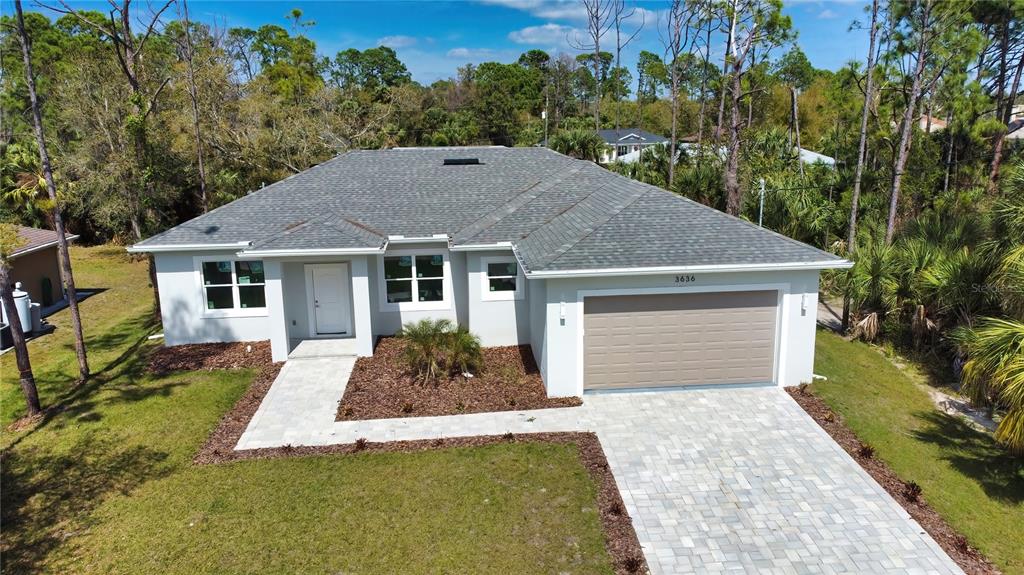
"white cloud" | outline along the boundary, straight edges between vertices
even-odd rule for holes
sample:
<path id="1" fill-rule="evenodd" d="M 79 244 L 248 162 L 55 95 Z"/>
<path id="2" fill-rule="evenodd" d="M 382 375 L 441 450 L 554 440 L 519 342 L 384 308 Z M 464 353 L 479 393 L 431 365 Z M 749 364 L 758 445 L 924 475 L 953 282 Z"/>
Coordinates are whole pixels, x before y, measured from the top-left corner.
<path id="1" fill-rule="evenodd" d="M 385 46 L 397 49 L 402 48 L 410 47 L 417 44 L 417 38 L 405 35 L 389 35 L 377 39 L 377 46 Z"/>
<path id="2" fill-rule="evenodd" d="M 576 29 L 570 26 L 565 26 L 553 23 L 548 23 L 543 25 L 526 27 L 522 29 L 511 32 L 508 35 L 509 40 L 518 44 L 533 45 L 556 46 L 563 46 L 567 44 L 567 39 L 576 33 Z"/>
<path id="3" fill-rule="evenodd" d="M 495 50 L 488 48 L 474 48 L 458 47 L 448 51 L 446 55 L 448 58 L 461 59 L 479 59 L 492 57 L 496 54 Z"/>
<path id="4" fill-rule="evenodd" d="M 585 9 L 578 0 L 478 0 L 482 3 L 501 6 L 508 8 L 527 12 L 539 18 L 585 21 L 587 16 Z"/>
<path id="5" fill-rule="evenodd" d="M 833 11 L 829 9 L 825 9 L 817 15 L 817 19 L 833 19 L 839 16 Z"/>

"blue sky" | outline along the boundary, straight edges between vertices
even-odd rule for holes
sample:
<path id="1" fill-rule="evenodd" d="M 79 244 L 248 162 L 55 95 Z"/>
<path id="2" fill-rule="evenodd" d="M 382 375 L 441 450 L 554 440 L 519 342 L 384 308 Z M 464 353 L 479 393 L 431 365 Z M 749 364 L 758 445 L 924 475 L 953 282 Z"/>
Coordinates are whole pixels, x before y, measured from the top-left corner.
<path id="1" fill-rule="evenodd" d="M 192 0 L 189 4 L 191 17 L 225 28 L 242 26 L 254 28 L 270 23 L 288 27 L 289 23 L 285 18 L 292 8 L 301 8 L 305 19 L 317 23 L 303 31 L 316 42 L 321 53 L 330 56 L 349 47 L 364 49 L 383 44 L 394 47 L 416 80 L 425 84 L 454 75 L 458 67 L 468 62 L 496 61 L 513 62 L 524 51 L 535 48 L 556 52 L 577 53 L 567 43 L 566 38 L 584 26 L 578 3 L 573 0 L 471 0 L 449 1 L 434 0 L 323 1 L 308 2 L 266 1 L 253 2 Z M 836 69 L 852 59 L 862 58 L 867 48 L 867 35 L 865 30 L 848 31 L 852 20 L 867 20 L 864 9 L 869 0 L 801 0 L 786 2 L 784 11 L 792 18 L 799 35 L 798 42 L 816 67 Z M 623 61 L 632 67 L 640 50 L 663 53 L 658 30 L 658 15 L 668 2 L 634 1 L 647 20 L 642 32 L 623 54 Z M 108 2 L 78 2 L 72 6 L 105 10 Z M 4 13 L 10 13 L 13 4 L 5 0 L 2 5 Z M 26 8 L 44 11 L 30 2 L 25 2 Z M 614 40 L 608 36 L 602 41 L 613 46 Z M 724 47 L 718 47 L 718 58 Z"/>

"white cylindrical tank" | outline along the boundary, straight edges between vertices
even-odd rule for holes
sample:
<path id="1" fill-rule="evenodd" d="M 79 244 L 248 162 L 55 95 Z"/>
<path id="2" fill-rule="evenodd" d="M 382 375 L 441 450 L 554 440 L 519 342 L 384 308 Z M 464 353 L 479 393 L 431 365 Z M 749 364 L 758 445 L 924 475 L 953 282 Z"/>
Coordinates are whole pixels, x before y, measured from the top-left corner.
<path id="1" fill-rule="evenodd" d="M 18 316 L 21 322 L 23 332 L 28 333 L 33 329 L 31 311 L 31 303 L 29 294 L 21 289 L 22 284 L 17 282 L 12 293 Z M 3 310 L 3 317 L 4 323 L 9 323 L 5 306 L 0 305 Z"/>
<path id="2" fill-rule="evenodd" d="M 36 302 L 31 302 L 30 306 L 31 324 L 31 330 L 34 334 L 42 331 L 42 327 L 41 304 Z"/>

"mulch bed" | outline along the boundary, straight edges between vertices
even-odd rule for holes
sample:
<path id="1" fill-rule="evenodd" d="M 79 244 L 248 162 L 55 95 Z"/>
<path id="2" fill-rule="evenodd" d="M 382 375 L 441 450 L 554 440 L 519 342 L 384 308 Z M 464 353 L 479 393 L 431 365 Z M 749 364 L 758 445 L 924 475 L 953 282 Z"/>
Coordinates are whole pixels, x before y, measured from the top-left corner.
<path id="1" fill-rule="evenodd" d="M 371 442 L 361 439 L 354 443 L 323 446 L 289 446 L 238 451 L 234 448 L 279 371 L 282 364 L 273 364 L 263 368 L 245 394 L 223 418 L 193 460 L 198 465 L 217 464 L 244 460 L 302 456 L 341 455 L 366 452 L 395 452 L 408 453 L 441 448 L 486 446 L 501 443 L 544 442 L 577 445 L 581 461 L 598 487 L 597 505 L 605 537 L 605 544 L 618 575 L 649 573 L 641 547 L 605 455 L 596 434 L 587 432 L 536 433 L 515 435 L 511 433 L 498 436 L 477 436 L 413 441 Z"/>
<path id="2" fill-rule="evenodd" d="M 399 338 L 390 337 L 379 340 L 373 356 L 358 358 L 338 407 L 337 421 L 445 415 L 579 406 L 581 401 L 579 397 L 548 398 L 529 345 L 483 348 L 483 370 L 470 378 L 459 376 L 429 384 L 420 381 L 408 371 L 402 356 L 406 344 Z"/>
<path id="3" fill-rule="evenodd" d="M 182 370 L 206 370 L 263 367 L 272 364 L 270 341 L 255 341 L 249 342 L 193 344 L 157 348 L 151 353 L 148 367 L 150 372 L 158 374 Z"/>
<path id="4" fill-rule="evenodd" d="M 830 409 L 820 398 L 802 386 L 785 388 L 790 396 L 866 471 L 910 514 L 967 574 L 992 575 L 1002 573 L 980 551 L 969 544 L 964 536 L 952 527 L 918 495 L 914 496 L 915 484 L 903 482 L 885 462 L 873 456 L 873 449 L 861 442 L 854 433 L 842 420 L 841 416 Z"/>

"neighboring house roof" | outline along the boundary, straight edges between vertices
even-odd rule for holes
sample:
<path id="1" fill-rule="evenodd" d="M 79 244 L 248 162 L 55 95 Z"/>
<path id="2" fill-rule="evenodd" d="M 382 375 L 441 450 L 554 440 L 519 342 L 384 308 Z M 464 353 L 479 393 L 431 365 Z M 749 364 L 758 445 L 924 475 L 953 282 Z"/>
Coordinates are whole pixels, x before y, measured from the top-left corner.
<path id="1" fill-rule="evenodd" d="M 668 142 L 667 138 L 636 128 L 624 128 L 622 129 L 610 129 L 598 130 L 598 134 L 607 144 L 614 145 L 620 145 L 639 144 L 644 145 L 664 142 Z"/>
<path id="2" fill-rule="evenodd" d="M 816 152 L 802 148 L 799 148 L 799 155 L 801 163 L 810 164 L 820 163 L 831 166 L 834 166 L 836 162 L 835 158 Z"/>
<path id="3" fill-rule="evenodd" d="M 822 163 L 829 166 L 834 166 L 836 160 L 832 157 L 805 149 L 799 148 L 799 155 L 800 161 L 805 164 Z M 616 161 L 628 164 L 634 163 L 640 160 L 643 150 L 637 150 L 617 157 Z M 698 149 L 700 145 L 690 142 L 680 142 L 677 149 L 688 152 Z M 724 158 L 727 152 L 726 146 L 719 146 L 718 151 L 719 157 Z"/>
<path id="4" fill-rule="evenodd" d="M 1020 129 L 1024 126 L 1024 119 L 1017 119 L 1010 122 L 1007 127 L 1008 132 L 1006 137 L 1010 139 L 1024 139 L 1024 130 Z"/>
<path id="5" fill-rule="evenodd" d="M 590 162 L 570 158 L 545 148 L 421 148 L 349 152 L 242 198 L 137 244 L 135 251 L 169 250 L 205 245 L 234 246 L 246 253 L 339 250 L 382 251 L 390 240 L 447 237 L 453 247 L 512 245 L 527 273 L 637 267 L 717 265 L 842 264 L 840 258 L 652 186 L 621 176 Z M 480 165 L 442 165 L 446 158 L 479 158 Z"/>
<path id="6" fill-rule="evenodd" d="M 58 244 L 59 237 L 56 231 L 22 226 L 16 226 L 19 238 L 22 240 L 22 245 L 15 250 L 10 255 L 11 260 L 12 259 L 55 246 Z M 80 236 L 69 234 L 64 235 L 68 241 L 73 241 Z"/>

